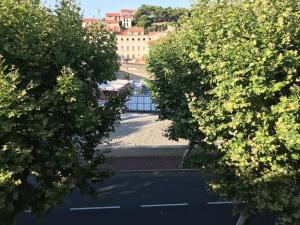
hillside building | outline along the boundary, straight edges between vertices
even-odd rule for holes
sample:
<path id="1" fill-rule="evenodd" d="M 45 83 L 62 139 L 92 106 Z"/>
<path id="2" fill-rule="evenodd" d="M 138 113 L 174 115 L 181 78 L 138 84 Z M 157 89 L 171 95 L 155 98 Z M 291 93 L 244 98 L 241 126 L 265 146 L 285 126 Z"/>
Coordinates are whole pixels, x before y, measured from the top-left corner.
<path id="1" fill-rule="evenodd" d="M 135 10 L 127 9 L 121 9 L 121 12 L 117 12 L 107 13 L 105 15 L 105 19 L 104 19 L 108 29 L 111 31 L 116 32 L 120 32 L 121 30 L 121 26 L 122 26 L 127 29 L 131 27 L 132 27 L 132 22 L 135 14 Z"/>
<path id="2" fill-rule="evenodd" d="M 149 46 L 152 42 L 167 36 L 168 32 L 173 31 L 168 27 L 169 30 L 161 32 L 151 32 L 145 33 L 144 27 L 133 27 L 132 23 L 136 11 L 129 9 L 121 9 L 121 12 L 114 12 L 106 13 L 104 18 L 105 28 L 106 29 L 116 34 L 117 48 L 117 53 L 122 64 L 125 63 L 144 64 L 146 55 L 148 55 L 149 50 Z M 82 21 L 82 26 L 86 29 L 91 29 L 100 28 L 100 20 L 93 18 L 83 18 Z M 162 23 L 158 25 L 165 24 L 166 23 Z"/>
<path id="3" fill-rule="evenodd" d="M 117 49 L 117 51 L 119 58 L 122 62 L 140 63 L 144 63 L 145 57 L 148 53 L 149 48 L 149 44 L 154 41 L 166 36 L 168 32 L 150 32 L 146 35 L 143 27 L 131 27 L 127 30 L 123 31 L 117 34 L 116 33 L 118 51 Z"/>

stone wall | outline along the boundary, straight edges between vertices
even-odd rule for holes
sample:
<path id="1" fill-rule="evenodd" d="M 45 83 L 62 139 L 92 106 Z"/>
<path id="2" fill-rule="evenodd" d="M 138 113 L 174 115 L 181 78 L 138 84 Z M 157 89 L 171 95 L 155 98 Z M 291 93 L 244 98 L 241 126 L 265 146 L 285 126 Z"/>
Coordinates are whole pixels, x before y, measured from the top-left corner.
<path id="1" fill-rule="evenodd" d="M 145 67 L 145 65 L 141 64 L 122 64 L 119 71 L 116 74 L 118 79 L 126 79 L 126 76 L 129 75 L 129 79 L 132 80 L 139 80 L 148 79 L 150 78 L 150 74 L 146 72 Z"/>

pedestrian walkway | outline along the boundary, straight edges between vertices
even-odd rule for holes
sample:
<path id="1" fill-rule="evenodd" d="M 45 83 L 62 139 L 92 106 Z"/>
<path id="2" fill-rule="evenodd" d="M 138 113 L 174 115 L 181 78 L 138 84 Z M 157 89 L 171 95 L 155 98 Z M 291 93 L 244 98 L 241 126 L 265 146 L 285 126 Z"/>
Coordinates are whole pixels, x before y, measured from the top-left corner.
<path id="1" fill-rule="evenodd" d="M 101 145 L 101 150 L 106 152 L 106 156 L 110 159 L 106 165 L 106 167 L 115 170 L 138 170 L 161 169 L 177 169 L 181 168 L 183 155 L 188 147 L 188 142 L 184 140 L 176 141 L 170 140 L 165 136 L 165 131 L 170 124 L 170 121 L 158 121 L 158 115 L 147 113 L 127 113 L 122 116 L 120 123 L 116 128 L 116 131 L 110 134 L 110 139 L 108 140 L 108 144 Z"/>
<path id="2" fill-rule="evenodd" d="M 168 128 L 171 122 L 169 121 L 158 121 L 158 116 L 154 114 L 146 113 L 127 113 L 123 115 L 119 125 L 116 128 L 115 132 L 112 132 L 108 141 L 110 143 L 107 145 L 102 145 L 101 148 L 106 147 L 110 149 L 127 148 L 137 148 L 139 149 L 143 147 L 149 148 L 170 147 L 172 146 L 177 147 L 185 147 L 188 145 L 188 141 L 184 140 L 176 141 L 170 140 L 166 137 L 165 132 Z"/>

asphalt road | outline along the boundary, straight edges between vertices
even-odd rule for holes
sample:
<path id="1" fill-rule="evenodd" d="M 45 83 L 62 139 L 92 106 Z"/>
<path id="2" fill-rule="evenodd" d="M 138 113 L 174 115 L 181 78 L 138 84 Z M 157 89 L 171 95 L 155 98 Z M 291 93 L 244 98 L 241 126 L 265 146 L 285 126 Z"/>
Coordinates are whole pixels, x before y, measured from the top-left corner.
<path id="1" fill-rule="evenodd" d="M 199 173 L 194 171 L 182 171 L 152 172 L 122 172 L 109 179 L 103 184 L 98 186 L 99 199 L 96 200 L 89 196 L 81 196 L 77 190 L 72 194 L 65 197 L 64 203 L 60 205 L 43 220 L 38 220 L 29 213 L 25 213 L 18 216 L 17 221 L 17 225 L 234 225 L 237 219 L 232 216 L 232 206 L 230 202 L 223 202 L 207 191 L 206 187 L 201 181 Z M 260 216 L 252 221 L 252 225 L 271 225 L 275 222 L 268 217 L 264 216 Z"/>

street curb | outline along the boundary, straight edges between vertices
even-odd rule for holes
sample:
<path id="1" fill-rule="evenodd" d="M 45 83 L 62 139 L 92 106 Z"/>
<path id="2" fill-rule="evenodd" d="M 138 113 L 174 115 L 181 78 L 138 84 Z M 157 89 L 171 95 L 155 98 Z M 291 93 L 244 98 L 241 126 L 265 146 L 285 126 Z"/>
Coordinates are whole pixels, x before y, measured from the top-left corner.
<path id="1" fill-rule="evenodd" d="M 198 172 L 201 170 L 199 169 L 158 169 L 156 170 L 120 170 L 115 172 L 118 173 L 128 173 L 132 172 L 143 173 L 145 172 L 149 173 L 154 172 L 152 173 L 167 172 Z"/>
<path id="2" fill-rule="evenodd" d="M 133 147 L 113 148 L 107 148 L 102 150 L 105 155 L 105 156 L 115 158 L 121 158 L 128 157 L 133 158 L 138 157 L 136 158 L 143 157 L 183 157 L 188 147 L 189 146 L 162 146 L 154 147 L 144 146 L 141 146 L 137 147 Z"/>

